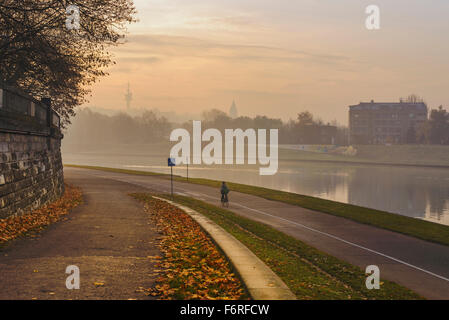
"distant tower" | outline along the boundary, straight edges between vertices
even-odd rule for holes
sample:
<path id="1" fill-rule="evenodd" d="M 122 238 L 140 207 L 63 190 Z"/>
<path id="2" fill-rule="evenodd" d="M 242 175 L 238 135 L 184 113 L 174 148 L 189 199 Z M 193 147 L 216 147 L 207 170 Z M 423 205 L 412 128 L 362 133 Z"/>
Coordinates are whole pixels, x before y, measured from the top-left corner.
<path id="1" fill-rule="evenodd" d="M 238 113 L 237 108 L 234 100 L 230 108 L 229 112 L 229 116 L 232 118 L 236 118 L 238 117 Z"/>
<path id="2" fill-rule="evenodd" d="M 126 95 L 125 93 L 125 98 L 127 105 L 127 110 L 129 111 L 131 108 L 132 94 L 130 90 L 130 85 L 128 81 L 128 89 Z"/>

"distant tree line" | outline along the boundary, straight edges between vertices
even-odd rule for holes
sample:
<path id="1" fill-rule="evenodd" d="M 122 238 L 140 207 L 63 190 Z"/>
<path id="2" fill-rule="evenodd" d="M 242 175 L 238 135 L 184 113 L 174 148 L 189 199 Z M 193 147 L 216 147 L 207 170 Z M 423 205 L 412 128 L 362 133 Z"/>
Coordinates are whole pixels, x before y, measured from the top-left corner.
<path id="1" fill-rule="evenodd" d="M 65 144 L 88 144 L 97 145 L 111 143 L 130 144 L 164 142 L 168 141 L 171 131 L 176 128 L 184 128 L 191 132 L 193 124 L 189 121 L 180 124 L 169 122 L 167 118 L 153 111 L 144 111 L 142 115 L 133 117 L 125 113 L 121 113 L 111 116 L 91 111 L 88 107 L 78 111 L 72 123 L 66 132 Z M 279 129 L 279 143 L 284 144 L 330 144 L 347 145 L 347 127 L 338 126 L 336 122 L 326 124 L 321 120 L 315 118 L 308 110 L 297 115 L 297 119 L 284 122 L 280 119 L 271 118 L 264 116 L 230 118 L 226 113 L 216 109 L 212 109 L 202 113 L 202 129 L 215 128 L 222 131 L 229 129 Z M 333 139 L 322 140 L 323 136 L 327 138 L 326 134 L 331 134 Z"/>
<path id="2" fill-rule="evenodd" d="M 347 128 L 338 125 L 335 120 L 332 124 L 326 124 L 321 120 L 316 118 L 308 111 L 302 112 L 298 114 L 297 119 L 284 122 L 281 119 L 271 118 L 259 115 L 252 118 L 247 116 L 241 116 L 234 119 L 224 112 L 216 109 L 213 109 L 202 113 L 202 124 L 203 128 L 216 128 L 222 131 L 226 129 L 235 129 L 239 128 L 244 130 L 249 129 L 267 129 L 265 130 L 275 129 L 279 129 L 279 143 L 284 144 L 331 144 L 331 143 L 343 145 L 347 144 Z M 190 130 L 192 126 L 191 122 L 187 122 L 182 125 L 185 129 Z M 323 132 L 331 134 L 334 138 L 323 139 Z"/>
<path id="3" fill-rule="evenodd" d="M 66 131 L 65 144 L 78 144 L 97 145 L 117 143 L 120 144 L 127 144 L 152 143 L 167 140 L 172 128 L 172 124 L 164 117 L 159 116 L 152 111 L 145 111 L 140 117 L 132 117 L 125 113 L 121 113 L 111 116 L 91 111 L 89 108 L 78 110 L 76 117 L 72 121 L 72 123 Z"/>

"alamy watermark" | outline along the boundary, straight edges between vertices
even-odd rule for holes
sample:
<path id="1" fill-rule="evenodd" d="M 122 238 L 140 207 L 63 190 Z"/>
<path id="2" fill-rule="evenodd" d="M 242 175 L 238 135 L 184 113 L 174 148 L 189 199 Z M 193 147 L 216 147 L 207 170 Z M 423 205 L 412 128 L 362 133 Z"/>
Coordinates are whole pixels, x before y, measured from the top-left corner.
<path id="1" fill-rule="evenodd" d="M 368 30 L 379 30 L 380 28 L 380 9 L 378 5 L 370 5 L 366 8 L 365 12 L 368 16 L 365 21 L 365 25 Z"/>
<path id="2" fill-rule="evenodd" d="M 380 6 L 372 4 L 366 7 L 365 12 L 368 15 L 365 21 L 365 25 L 366 29 L 371 30 L 380 30 Z M 66 28 L 69 30 L 80 30 L 80 8 L 76 5 L 69 5 L 66 9 L 67 18 L 66 19 Z"/>
<path id="3" fill-rule="evenodd" d="M 66 288 L 69 290 L 79 290 L 80 288 L 80 270 L 78 266 L 74 265 L 68 265 L 66 269 L 66 274 L 70 274 L 69 275 L 66 279 Z"/>
<path id="4" fill-rule="evenodd" d="M 278 169 L 278 129 L 269 129 L 269 143 L 267 143 L 267 129 L 248 129 L 244 131 L 241 129 L 225 129 L 224 140 L 222 133 L 217 129 L 208 129 L 202 132 L 201 121 L 193 121 L 192 140 L 190 132 L 182 128 L 173 130 L 170 136 L 170 141 L 175 142 L 179 141 L 171 150 L 170 157 L 175 159 L 177 164 L 190 164 L 223 165 L 223 143 L 225 148 L 224 160 L 224 164 L 229 165 L 234 164 L 234 145 L 235 147 L 235 164 L 240 165 L 245 164 L 245 158 L 247 159 L 247 163 L 254 165 L 258 163 L 262 166 L 259 170 L 260 175 L 273 175 L 277 173 Z M 203 147 L 203 142 L 209 142 L 204 148 Z M 247 156 L 245 157 L 245 149 L 247 149 Z M 194 161 L 190 161 L 192 155 Z"/>
<path id="5" fill-rule="evenodd" d="M 369 290 L 377 289 L 376 290 L 380 289 L 380 270 L 378 266 L 374 265 L 369 265 L 371 266 L 367 266 L 366 271 L 365 271 L 367 275 L 369 275 L 366 279 L 366 288 Z"/>
<path id="6" fill-rule="evenodd" d="M 366 7 L 365 12 L 368 15 L 365 21 L 365 27 L 369 30 L 380 30 L 380 6 L 372 4 Z M 66 28 L 69 30 L 80 30 L 80 8 L 76 5 L 69 5 L 66 9 L 67 16 L 66 21 Z"/>
<path id="7" fill-rule="evenodd" d="M 68 15 L 66 19 L 66 28 L 69 30 L 79 30 L 80 28 L 80 10 L 78 6 L 76 5 L 69 5 L 66 9 L 66 14 Z"/>

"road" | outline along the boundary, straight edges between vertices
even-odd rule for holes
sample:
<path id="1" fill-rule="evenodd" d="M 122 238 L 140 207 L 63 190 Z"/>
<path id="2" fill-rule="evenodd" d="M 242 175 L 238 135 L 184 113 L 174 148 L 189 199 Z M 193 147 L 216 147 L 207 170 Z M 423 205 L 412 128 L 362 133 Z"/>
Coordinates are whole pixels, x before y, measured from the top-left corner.
<path id="1" fill-rule="evenodd" d="M 269 225 L 306 243 L 322 251 L 360 267 L 364 270 L 369 265 L 377 265 L 380 269 L 381 277 L 393 281 L 409 288 L 429 299 L 449 299 L 449 247 L 425 241 L 408 236 L 362 224 L 338 217 L 278 202 L 266 200 L 258 197 L 231 191 L 230 198 L 231 203 L 229 209 L 241 215 Z M 170 181 L 159 176 L 141 176 L 74 168 L 65 168 L 66 181 L 75 184 L 86 179 L 93 179 L 105 186 L 122 182 L 157 192 L 170 192 Z M 190 196 L 212 204 L 219 205 L 219 193 L 217 189 L 210 187 L 179 182 L 175 182 L 174 189 L 177 193 Z M 126 215 L 124 211 L 120 214 Z"/>
<path id="2" fill-rule="evenodd" d="M 152 287 L 157 276 L 154 263 L 146 257 L 160 254 L 157 244 L 161 235 L 157 232 L 144 211 L 142 205 L 127 195 L 130 192 L 141 192 L 146 190 L 136 185 L 109 179 L 104 179 L 82 172 L 67 172 L 69 182 L 82 188 L 84 196 L 84 203 L 72 211 L 65 220 L 52 225 L 39 234 L 38 238 L 27 238 L 14 241 L 0 251 L 0 299 L 46 299 L 150 299 L 147 295 L 140 291 L 139 287 L 148 288 Z M 68 265 L 77 265 L 80 271 L 80 290 L 67 290 L 65 283 L 68 276 L 65 272 Z"/>

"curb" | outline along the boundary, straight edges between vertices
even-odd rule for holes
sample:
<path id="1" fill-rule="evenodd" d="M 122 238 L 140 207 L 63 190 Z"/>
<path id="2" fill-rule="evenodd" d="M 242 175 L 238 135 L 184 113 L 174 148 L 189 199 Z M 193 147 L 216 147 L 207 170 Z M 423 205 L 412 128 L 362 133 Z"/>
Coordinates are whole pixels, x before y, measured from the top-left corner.
<path id="1" fill-rule="evenodd" d="M 240 276 L 251 296 L 255 300 L 296 300 L 296 297 L 282 280 L 263 262 L 250 250 L 234 237 L 214 222 L 197 212 L 189 208 L 169 200 L 153 196 L 153 198 L 164 201 L 182 210 L 192 217 L 209 235 L 225 254 Z"/>

